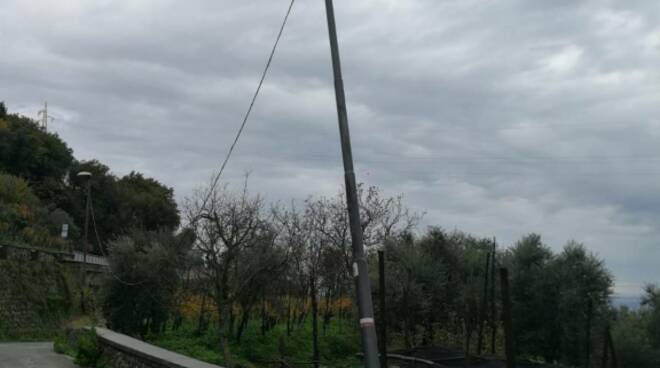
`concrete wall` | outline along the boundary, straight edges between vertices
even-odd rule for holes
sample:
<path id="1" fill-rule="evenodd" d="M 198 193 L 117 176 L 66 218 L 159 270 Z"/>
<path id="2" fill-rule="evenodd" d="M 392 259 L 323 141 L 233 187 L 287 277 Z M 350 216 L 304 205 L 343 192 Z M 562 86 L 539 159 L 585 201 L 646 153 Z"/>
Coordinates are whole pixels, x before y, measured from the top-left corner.
<path id="1" fill-rule="evenodd" d="M 96 328 L 97 335 L 99 344 L 102 350 L 102 360 L 107 364 L 109 368 L 222 368 L 218 366 L 210 364 L 175 353 L 155 346 L 134 338 L 103 328 Z"/>

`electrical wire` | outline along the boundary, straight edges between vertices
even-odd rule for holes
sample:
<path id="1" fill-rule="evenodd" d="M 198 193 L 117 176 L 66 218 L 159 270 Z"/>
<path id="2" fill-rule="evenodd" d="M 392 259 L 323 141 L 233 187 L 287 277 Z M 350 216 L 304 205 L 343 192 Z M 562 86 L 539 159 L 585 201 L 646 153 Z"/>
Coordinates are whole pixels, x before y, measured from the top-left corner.
<path id="1" fill-rule="evenodd" d="M 217 185 L 223 172 L 244 130 L 269 70 L 273 60 L 276 51 L 291 13 L 295 0 L 291 0 L 266 63 L 261 75 L 258 85 L 251 99 L 250 103 L 235 137 L 217 173 L 213 179 L 212 183 L 200 209 L 204 208 Z M 94 210 L 90 199 L 90 210 L 96 241 L 103 256 L 107 257 L 100 240 L 94 214 Z M 130 282 L 124 281 L 109 269 L 109 274 L 115 279 L 121 283 L 130 286 L 136 286 L 145 283 L 145 281 L 137 282 Z"/>
<path id="2" fill-rule="evenodd" d="M 94 207 L 91 198 L 91 192 L 89 195 L 89 204 L 93 227 L 96 240 L 100 251 L 103 256 L 109 259 L 108 255 L 104 252 L 103 247 L 101 243 L 95 219 Z M 108 272 L 114 279 L 123 284 L 129 286 L 136 286 L 144 284 L 147 281 L 145 280 L 138 282 L 131 282 L 125 281 L 115 274 L 108 265 Z"/>
<path id="3" fill-rule="evenodd" d="M 216 187 L 225 168 L 245 127 L 254 106 L 272 62 L 275 53 L 292 10 L 295 0 L 291 0 L 272 48 L 258 84 L 238 131 L 217 174 L 216 174 L 200 208 L 200 212 L 207 204 L 207 203 Z"/>

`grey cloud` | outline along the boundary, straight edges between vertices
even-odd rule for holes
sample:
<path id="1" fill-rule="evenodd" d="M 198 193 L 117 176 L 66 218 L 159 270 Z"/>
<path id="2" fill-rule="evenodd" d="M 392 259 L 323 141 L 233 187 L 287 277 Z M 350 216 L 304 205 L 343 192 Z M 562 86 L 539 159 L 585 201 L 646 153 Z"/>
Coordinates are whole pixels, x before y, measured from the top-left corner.
<path id="1" fill-rule="evenodd" d="M 660 188 L 659 108 L 660 5 L 654 1 L 514 1 L 486 2 L 478 0 L 362 1 L 335 0 L 358 179 L 381 187 L 389 194 L 404 193 L 412 208 L 429 211 L 424 223 L 467 230 L 483 236 L 496 236 L 507 246 L 527 232 L 537 231 L 557 250 L 569 239 L 581 241 L 606 259 L 616 275 L 619 292 L 630 293 L 644 281 L 659 280 L 657 247 Z M 174 187 L 180 201 L 207 180 L 226 152 L 250 99 L 288 1 L 250 1 L 190 1 L 66 2 L 54 7 L 47 2 L 5 1 L 0 8 L 0 97 L 13 109 L 33 116 L 46 99 L 57 118 L 52 128 L 72 145 L 78 158 L 98 158 L 122 175 L 135 168 Z M 336 193 L 343 183 L 324 10 L 321 2 L 297 2 L 265 86 L 224 178 L 233 184 L 242 181 L 246 170 L 250 171 L 252 188 L 275 200 Z"/>

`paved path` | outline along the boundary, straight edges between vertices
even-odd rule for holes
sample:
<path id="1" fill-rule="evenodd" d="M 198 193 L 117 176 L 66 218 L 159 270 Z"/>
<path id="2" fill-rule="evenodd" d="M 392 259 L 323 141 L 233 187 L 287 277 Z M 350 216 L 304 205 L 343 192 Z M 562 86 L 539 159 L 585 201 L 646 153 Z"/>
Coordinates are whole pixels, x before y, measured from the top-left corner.
<path id="1" fill-rule="evenodd" d="M 75 368 L 71 358 L 58 354 L 53 351 L 53 342 L 42 342 L 38 343 L 0 343 L 0 368 Z"/>

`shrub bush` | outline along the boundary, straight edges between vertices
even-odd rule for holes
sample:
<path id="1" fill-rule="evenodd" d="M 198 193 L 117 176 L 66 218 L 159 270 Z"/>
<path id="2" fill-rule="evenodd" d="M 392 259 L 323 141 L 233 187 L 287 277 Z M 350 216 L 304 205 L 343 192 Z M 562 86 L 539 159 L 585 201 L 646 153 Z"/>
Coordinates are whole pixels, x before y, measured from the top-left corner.
<path id="1" fill-rule="evenodd" d="M 54 351 L 59 354 L 63 354 L 68 355 L 72 357 L 75 357 L 76 353 L 75 349 L 68 342 L 65 336 L 59 335 L 55 337 L 53 347 Z"/>
<path id="2" fill-rule="evenodd" d="M 93 329 L 89 330 L 86 330 L 79 335 L 77 343 L 77 350 L 75 359 L 75 363 L 84 367 L 98 367 L 97 363 L 100 361 L 102 351 L 99 346 L 96 331 Z"/>

